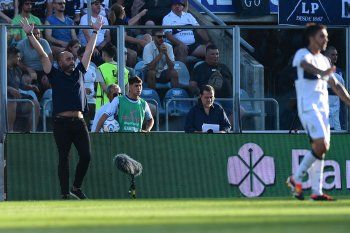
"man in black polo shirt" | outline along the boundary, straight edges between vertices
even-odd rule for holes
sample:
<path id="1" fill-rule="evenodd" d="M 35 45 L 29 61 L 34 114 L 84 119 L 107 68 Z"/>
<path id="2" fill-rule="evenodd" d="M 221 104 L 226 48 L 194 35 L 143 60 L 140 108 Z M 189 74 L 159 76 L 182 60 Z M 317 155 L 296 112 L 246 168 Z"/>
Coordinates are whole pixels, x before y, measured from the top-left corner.
<path id="1" fill-rule="evenodd" d="M 230 131 L 231 126 L 226 114 L 223 108 L 214 102 L 215 97 L 214 96 L 215 92 L 213 87 L 209 85 L 206 85 L 201 88 L 200 93 L 200 98 L 197 105 L 192 108 L 187 115 L 184 129 L 186 133 L 200 132 L 209 133 L 214 131 L 210 128 L 208 131 L 204 131 L 205 127 L 203 127 L 204 124 L 211 125 L 218 125 L 219 127 L 218 133 L 226 133 Z"/>
<path id="2" fill-rule="evenodd" d="M 91 153 L 90 140 L 87 127 L 83 117 L 83 112 L 87 104 L 84 88 L 83 75 L 89 67 L 91 56 L 96 44 L 96 37 L 103 24 L 100 17 L 92 26 L 93 32 L 89 40 L 80 63 L 75 67 L 73 55 L 69 52 L 65 51 L 60 53 L 58 57 L 58 69 L 54 67 L 40 44 L 33 35 L 33 25 L 29 25 L 25 18 L 21 23 L 21 25 L 31 43 L 40 56 L 44 71 L 47 75 L 52 86 L 53 100 L 54 130 L 54 135 L 59 155 L 58 174 L 60 182 L 62 198 L 68 200 L 69 194 L 78 199 L 86 199 L 85 194 L 81 191 L 81 186 L 89 165 Z M 75 146 L 79 155 L 79 161 L 76 168 L 75 177 L 73 186 L 69 191 L 69 152 L 72 142 Z"/>

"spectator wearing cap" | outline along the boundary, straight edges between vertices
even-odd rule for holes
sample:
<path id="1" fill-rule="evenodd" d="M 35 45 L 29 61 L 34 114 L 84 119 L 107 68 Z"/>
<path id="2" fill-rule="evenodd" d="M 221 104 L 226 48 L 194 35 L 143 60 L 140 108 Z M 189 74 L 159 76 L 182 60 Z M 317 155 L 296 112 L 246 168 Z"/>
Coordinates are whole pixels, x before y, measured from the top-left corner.
<path id="1" fill-rule="evenodd" d="M 47 39 L 50 43 L 53 51 L 54 56 L 56 57 L 58 53 L 64 51 L 70 41 L 77 39 L 77 36 L 74 28 L 67 28 L 65 29 L 45 29 L 45 35 Z M 64 15 L 66 0 L 53 0 L 54 14 L 48 17 L 45 23 L 46 25 L 59 26 L 74 26 L 74 21 L 67 16 Z"/>
<path id="2" fill-rule="evenodd" d="M 143 19 L 143 23 L 150 26 L 155 25 L 161 25 L 162 23 L 163 18 L 168 14 L 172 4 L 172 0 L 144 0 L 144 5 L 138 10 L 141 11 L 144 9 L 148 9 L 147 13 Z M 134 5 L 136 5 L 140 6 L 140 1 L 139 1 L 134 0 Z M 184 4 L 187 5 L 188 0 L 184 0 Z"/>
<path id="3" fill-rule="evenodd" d="M 19 8 L 20 14 L 17 15 L 12 19 L 11 24 L 14 25 L 19 25 L 22 19 L 27 19 L 30 24 L 39 25 L 41 25 L 41 22 L 39 18 L 35 16 L 31 13 L 33 4 L 32 0 L 23 0 L 19 1 Z M 27 38 L 27 36 L 23 29 L 17 28 L 19 29 L 12 29 L 11 34 L 13 38 L 15 43 L 16 43 L 21 40 Z"/>
<path id="4" fill-rule="evenodd" d="M 107 18 L 101 15 L 102 0 L 91 0 L 91 9 L 92 11 L 91 20 L 94 24 L 99 16 L 102 18 L 103 25 L 105 26 L 109 25 Z M 107 43 L 111 41 L 110 35 L 110 31 L 107 29 L 102 29 L 98 31 L 96 44 L 96 48 L 94 52 L 95 55 L 99 53 L 99 49 L 100 51 Z M 84 47 L 91 36 L 93 30 L 91 29 L 82 29 L 84 30 L 80 30 L 79 37 L 80 41 Z M 89 23 L 88 20 L 87 14 L 86 14 L 82 16 L 80 21 L 80 25 L 90 25 L 90 21 Z"/>
<path id="5" fill-rule="evenodd" d="M 175 58 L 180 61 L 185 62 L 188 55 L 189 55 L 201 58 L 205 57 L 205 50 L 206 46 L 210 41 L 209 37 L 206 31 L 200 29 L 196 30 L 201 39 L 203 43 L 203 45 L 195 39 L 194 31 L 190 29 L 166 29 L 165 32 L 169 41 L 171 42 L 174 47 Z M 165 26 L 199 26 L 199 23 L 197 21 L 190 13 L 184 12 L 185 4 L 185 0 L 172 0 L 171 12 L 164 17 L 162 25 Z"/>
<path id="6" fill-rule="evenodd" d="M 156 89 L 156 83 L 166 83 L 171 82 L 171 87 L 176 87 L 179 85 L 178 80 L 178 73 L 174 68 L 174 64 L 175 60 L 172 46 L 164 41 L 165 35 L 162 29 L 153 29 L 153 41 L 146 45 L 143 52 L 143 60 L 146 66 L 147 74 L 147 84 L 149 88 Z"/>
<path id="7" fill-rule="evenodd" d="M 101 8 L 100 15 L 106 17 L 107 17 L 109 12 L 110 6 L 110 4 L 112 4 L 116 1 L 114 0 L 101 0 Z M 87 0 L 80 0 L 81 2 L 82 13 L 85 14 L 87 14 Z"/>

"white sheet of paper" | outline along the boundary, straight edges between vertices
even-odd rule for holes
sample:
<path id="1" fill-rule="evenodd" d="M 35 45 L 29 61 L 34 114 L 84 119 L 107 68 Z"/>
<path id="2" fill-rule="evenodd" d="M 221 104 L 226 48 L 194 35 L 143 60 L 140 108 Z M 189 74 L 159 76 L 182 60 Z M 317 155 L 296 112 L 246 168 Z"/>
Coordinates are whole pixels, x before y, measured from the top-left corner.
<path id="1" fill-rule="evenodd" d="M 202 126 L 202 132 L 206 132 L 210 129 L 212 129 L 214 133 L 218 133 L 220 128 L 219 129 L 219 125 L 217 124 L 205 124 L 205 122 Z"/>

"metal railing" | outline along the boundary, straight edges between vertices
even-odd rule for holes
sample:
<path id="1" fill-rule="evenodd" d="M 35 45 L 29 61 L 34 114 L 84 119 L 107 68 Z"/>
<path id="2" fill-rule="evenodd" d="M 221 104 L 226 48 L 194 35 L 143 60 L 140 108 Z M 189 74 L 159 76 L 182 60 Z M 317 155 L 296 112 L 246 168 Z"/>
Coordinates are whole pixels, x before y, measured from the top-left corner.
<path id="1" fill-rule="evenodd" d="M 241 29 L 296 29 L 300 29 L 305 27 L 274 26 L 242 26 L 242 25 L 233 27 L 231 26 L 224 26 L 216 25 L 218 26 L 190 27 L 187 26 L 183 27 L 162 27 L 156 26 L 152 27 L 138 26 L 134 27 L 114 26 L 107 26 L 103 28 L 119 28 L 119 30 L 123 31 L 127 29 L 137 28 L 141 29 L 150 28 L 176 28 L 201 29 L 199 28 L 208 29 L 217 29 L 232 30 L 233 36 L 233 45 L 232 54 L 234 58 L 233 71 L 233 83 L 234 105 L 234 114 L 237 113 L 239 107 L 239 103 L 240 73 L 240 64 L 239 60 L 240 52 L 240 33 Z M 14 28 L 19 28 L 19 26 L 15 26 L 6 24 L 1 24 L 1 48 L 2 54 L 1 58 L 2 60 L 0 64 L 1 68 L 0 71 L 2 79 L 1 80 L 1 85 L 0 102 L 3 103 L 6 99 L 6 82 L 7 78 L 6 69 L 6 54 L 5 52 L 7 44 L 6 42 L 7 34 L 7 29 Z M 349 89 L 350 81 L 350 72 L 348 72 L 350 68 L 350 49 L 348 45 L 346 48 L 346 80 L 347 86 Z M 54 28 L 58 29 L 65 28 L 92 28 L 88 25 L 82 26 L 67 27 L 57 26 L 53 26 L 43 25 L 37 27 L 42 29 L 49 28 L 53 29 Z M 6 124 L 6 118 L 0 117 L 0 135 L 6 130 L 4 126 Z M 350 38 L 350 27 L 346 27 L 346 44 L 349 44 Z M 119 74 L 120 80 L 122 84 L 124 75 Z M 6 110 L 4 107 L 1 111 L 1 116 L 3 116 Z M 347 122 L 350 122 L 350 114 L 347 114 Z M 118 60 L 124 60 L 124 56 L 123 53 L 119 53 L 123 58 Z M 120 73 L 124 73 L 124 69 L 119 69 Z M 348 124 L 347 130 L 350 131 L 350 125 Z M 234 128 L 234 132 L 238 132 L 238 130 Z M 235 121 L 234 127 L 238 125 Z M 235 120 L 240 118 L 234 117 Z M 338 28 L 344 28 L 343 26 Z M 6 106 L 6 103 L 2 106 Z M 121 36 L 123 35 L 119 33 Z M 121 41 L 119 45 L 121 45 Z"/>
<path id="2" fill-rule="evenodd" d="M 109 25 L 107 26 L 103 26 L 104 29 L 117 29 L 118 41 L 117 47 L 120 48 L 124 47 L 124 36 L 125 30 L 130 29 L 154 29 L 158 28 L 167 29 L 216 29 L 232 30 L 233 36 L 233 45 L 234 51 L 239 51 L 240 39 L 239 28 L 237 27 L 216 25 L 212 26 L 132 26 L 132 27 L 120 25 Z M 239 82 L 239 76 L 240 70 L 239 60 L 240 53 L 233 53 L 235 62 L 232 69 L 235 79 L 234 83 Z M 68 28 L 81 29 L 85 29 L 92 27 L 87 25 L 73 26 L 59 26 L 45 25 L 41 25 L 36 28 L 43 29 L 64 29 Z M 123 92 L 125 91 L 123 83 L 124 81 L 124 69 L 118 69 L 119 83 Z M 118 65 L 123 66 L 125 59 L 125 57 L 122 49 L 118 49 Z M 6 79 L 0 83 L 6 86 L 6 82 L 7 76 L 6 71 L 6 67 L 1 64 L 2 69 L 1 74 Z M 7 28 L 12 29 L 21 27 L 18 25 L 3 25 Z M 239 87 L 239 83 L 233 87 L 238 90 L 233 91 L 235 97 L 239 92 L 237 87 Z M 2 42 L 6 44 L 6 33 L 3 35 L 1 35 Z M 231 67 L 231 64 L 227 65 Z"/>
<path id="3" fill-rule="evenodd" d="M 279 121 L 280 123 L 279 114 L 279 106 L 278 101 L 272 98 L 241 98 L 240 101 L 245 101 L 250 102 L 248 101 L 255 102 L 271 102 L 274 104 L 275 108 L 275 114 L 276 119 L 275 126 L 276 130 L 279 130 L 280 126 Z M 198 98 L 173 98 L 166 100 L 165 110 L 166 126 L 166 131 L 169 131 L 169 106 L 171 102 L 179 101 L 196 102 L 198 101 Z M 216 98 L 215 101 L 233 101 L 233 98 Z M 264 114 L 262 111 L 260 114 Z"/>
<path id="4" fill-rule="evenodd" d="M 26 103 L 30 103 L 32 107 L 32 132 L 36 132 L 36 118 L 35 107 L 34 102 L 28 99 L 9 99 L 6 101 L 11 102 Z"/>
<path id="5" fill-rule="evenodd" d="M 272 102 L 274 104 L 275 108 L 276 121 L 275 122 L 275 130 L 280 130 L 280 121 L 279 114 L 280 116 L 279 109 L 279 105 L 278 101 L 273 98 L 241 98 L 240 101 L 244 101 L 259 102 Z M 262 113 L 263 115 L 263 112 Z"/>
<path id="6" fill-rule="evenodd" d="M 47 99 L 49 100 L 45 100 L 45 101 L 42 108 L 42 122 L 43 132 L 46 132 L 47 131 L 47 127 L 46 125 L 47 123 L 46 116 L 47 118 L 46 113 L 46 109 L 48 104 L 51 103 L 52 103 L 52 99 Z"/>
<path id="7" fill-rule="evenodd" d="M 198 100 L 198 98 L 170 98 L 172 99 L 167 99 L 165 105 L 165 113 L 166 129 L 164 130 L 169 131 L 169 106 L 171 102 L 180 101 L 197 102 Z"/>
<path id="8" fill-rule="evenodd" d="M 0 143 L 2 143 L 5 134 L 8 129 L 7 124 L 7 40 L 6 42 L 7 34 L 7 28 L 4 24 L 0 24 L 0 34 L 2 38 L 0 36 L 0 65 L 0 75 L 1 79 L 0 80 L 0 106 L 2 106 L 0 109 Z"/>
<path id="9" fill-rule="evenodd" d="M 47 118 L 46 113 L 47 105 L 50 103 L 52 103 L 52 99 L 49 99 L 45 101 L 42 108 L 42 114 L 43 114 L 42 118 L 42 122 L 43 132 L 47 132 L 47 125 L 46 127 L 47 122 Z M 142 98 L 148 102 L 150 102 L 156 106 L 156 131 L 159 131 L 159 105 L 157 101 L 153 99 L 149 98 Z"/>

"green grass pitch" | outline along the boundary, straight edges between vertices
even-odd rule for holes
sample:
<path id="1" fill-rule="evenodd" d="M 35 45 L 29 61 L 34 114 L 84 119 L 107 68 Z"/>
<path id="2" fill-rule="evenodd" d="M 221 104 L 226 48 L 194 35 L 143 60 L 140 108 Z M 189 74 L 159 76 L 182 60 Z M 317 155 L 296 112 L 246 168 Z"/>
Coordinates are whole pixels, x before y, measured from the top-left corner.
<path id="1" fill-rule="evenodd" d="M 324 202 L 300 201 L 288 199 L 211 199 L 192 200 L 112 200 L 64 201 L 39 201 L 17 202 L 6 202 L 0 203 L 0 233 L 15 233 L 19 232 L 34 233 L 102 233 L 111 232 L 134 233 L 207 233 L 211 232 L 216 233 L 234 232 L 243 233 L 262 233 L 266 232 L 273 233 L 289 233 L 308 232 L 327 233 L 334 232 L 341 233 L 350 232 L 350 199 L 344 199 L 333 202 Z"/>

